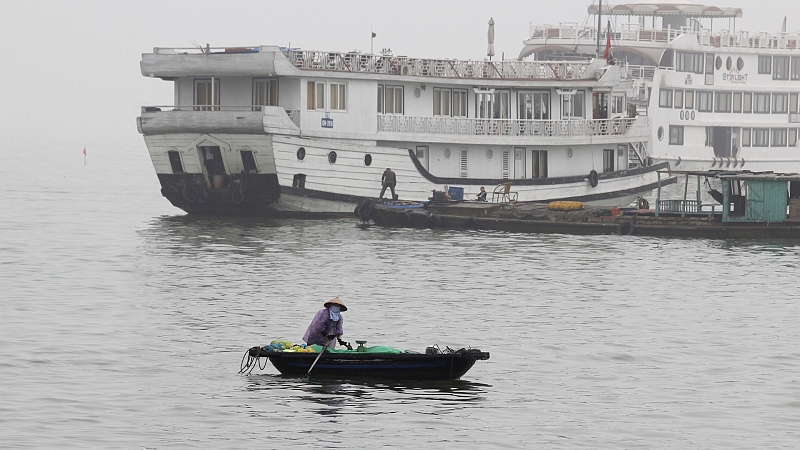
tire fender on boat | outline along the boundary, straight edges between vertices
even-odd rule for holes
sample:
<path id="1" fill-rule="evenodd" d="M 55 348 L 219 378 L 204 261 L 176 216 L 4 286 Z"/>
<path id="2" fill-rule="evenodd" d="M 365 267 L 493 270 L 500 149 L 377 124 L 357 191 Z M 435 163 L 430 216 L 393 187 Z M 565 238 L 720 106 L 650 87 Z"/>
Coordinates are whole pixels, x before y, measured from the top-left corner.
<path id="1" fill-rule="evenodd" d="M 367 222 L 371 219 L 371 215 L 373 211 L 374 207 L 374 200 L 370 199 L 365 199 L 362 203 L 358 209 L 358 213 L 360 218 L 363 222 Z"/>
<path id="2" fill-rule="evenodd" d="M 194 187 L 190 187 L 185 190 L 184 197 L 187 202 L 192 203 L 196 202 L 198 199 L 198 192 L 196 188 Z"/>
<path id="3" fill-rule="evenodd" d="M 427 226 L 432 229 L 437 228 L 441 228 L 443 224 L 441 216 L 434 214 L 429 214 L 427 222 Z"/>
<path id="4" fill-rule="evenodd" d="M 479 227 L 476 219 L 474 216 L 470 216 L 472 217 L 467 218 L 464 223 L 464 228 L 468 229 L 477 230 Z"/>
<path id="5" fill-rule="evenodd" d="M 204 188 L 202 188 L 197 191 L 197 202 L 202 204 L 206 202 L 207 201 L 209 197 L 209 192 Z"/>
<path id="6" fill-rule="evenodd" d="M 411 219 L 411 214 L 407 211 L 401 211 L 397 216 L 396 221 L 396 225 L 400 227 L 408 227 L 410 223 Z"/>
<path id="7" fill-rule="evenodd" d="M 588 180 L 590 184 L 593 188 L 597 186 L 599 182 L 599 176 L 596 170 L 591 170 L 588 176 Z"/>
<path id="8" fill-rule="evenodd" d="M 631 221 L 624 221 L 619 224 L 615 230 L 615 234 L 622 236 L 628 235 L 632 235 L 635 230 L 635 224 Z"/>
<path id="9" fill-rule="evenodd" d="M 233 203 L 237 204 L 241 204 L 244 199 L 244 196 L 242 191 L 234 188 L 232 191 L 231 196 Z"/>

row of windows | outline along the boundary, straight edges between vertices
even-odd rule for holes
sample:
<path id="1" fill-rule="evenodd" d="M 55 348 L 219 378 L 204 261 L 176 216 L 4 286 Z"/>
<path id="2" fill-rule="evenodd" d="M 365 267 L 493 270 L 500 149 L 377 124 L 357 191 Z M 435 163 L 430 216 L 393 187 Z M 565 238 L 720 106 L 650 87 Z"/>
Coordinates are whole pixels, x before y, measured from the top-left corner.
<path id="1" fill-rule="evenodd" d="M 211 78 L 194 79 L 194 104 L 197 110 L 216 110 L 220 104 L 220 78 L 213 78 L 213 84 Z M 261 106 L 278 106 L 278 79 L 254 78 L 252 90 L 252 104 L 254 107 Z"/>
<path id="2" fill-rule="evenodd" d="M 769 56 L 759 55 L 758 60 L 758 74 L 772 74 L 773 80 L 800 80 L 800 57 L 796 56 Z"/>
<path id="3" fill-rule="evenodd" d="M 796 128 L 743 128 L 741 131 L 741 147 L 792 147 L 796 146 L 800 135 L 800 129 Z M 669 145 L 684 145 L 684 126 L 675 126 L 671 125 L 669 128 Z M 706 146 L 713 146 L 713 127 L 706 127 Z M 658 131 L 660 140 L 663 134 L 661 127 Z"/>
<path id="4" fill-rule="evenodd" d="M 309 81 L 307 85 L 307 110 L 325 110 L 325 99 L 326 83 Z M 342 111 L 346 110 L 346 85 L 341 83 L 328 83 L 327 87 L 330 93 L 328 106 L 330 110 Z"/>
<path id="5" fill-rule="evenodd" d="M 690 109 L 695 109 L 701 112 L 754 113 L 766 114 L 770 113 L 777 114 L 784 114 L 798 112 L 798 93 L 760 93 L 716 91 L 704 91 L 661 89 L 659 93 L 659 106 L 663 108 Z"/>

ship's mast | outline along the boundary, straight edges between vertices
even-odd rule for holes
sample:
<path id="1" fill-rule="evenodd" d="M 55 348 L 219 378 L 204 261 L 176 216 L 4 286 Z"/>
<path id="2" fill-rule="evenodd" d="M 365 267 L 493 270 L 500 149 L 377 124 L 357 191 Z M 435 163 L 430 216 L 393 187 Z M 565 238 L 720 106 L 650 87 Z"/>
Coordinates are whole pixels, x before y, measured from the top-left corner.
<path id="1" fill-rule="evenodd" d="M 598 14 L 597 31 L 596 33 L 597 37 L 597 41 L 596 54 L 599 55 L 600 53 L 600 37 L 602 14 L 602 0 L 599 0 Z"/>

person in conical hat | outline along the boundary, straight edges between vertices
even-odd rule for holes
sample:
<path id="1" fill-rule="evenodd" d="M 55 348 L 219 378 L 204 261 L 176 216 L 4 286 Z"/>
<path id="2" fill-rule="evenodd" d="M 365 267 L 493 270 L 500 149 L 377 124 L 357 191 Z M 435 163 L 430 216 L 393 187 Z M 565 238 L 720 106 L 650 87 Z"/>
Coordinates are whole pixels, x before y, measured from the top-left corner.
<path id="1" fill-rule="evenodd" d="M 348 310 L 345 304 L 337 297 L 336 297 L 324 303 L 324 308 L 318 311 L 311 323 L 307 329 L 303 339 L 308 345 L 325 345 L 327 342 L 329 347 L 335 347 L 337 339 L 341 345 L 346 345 L 341 339 L 343 332 L 343 318 L 340 313 Z"/>

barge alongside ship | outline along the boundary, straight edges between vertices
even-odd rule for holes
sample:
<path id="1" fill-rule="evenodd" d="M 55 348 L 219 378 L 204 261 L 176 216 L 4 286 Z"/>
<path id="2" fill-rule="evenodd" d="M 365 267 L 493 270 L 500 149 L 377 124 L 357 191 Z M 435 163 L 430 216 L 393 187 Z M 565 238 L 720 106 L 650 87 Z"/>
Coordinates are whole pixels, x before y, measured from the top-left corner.
<path id="1" fill-rule="evenodd" d="M 355 212 L 364 220 L 371 220 L 382 226 L 401 227 L 490 230 L 520 232 L 578 234 L 607 234 L 717 238 L 721 239 L 746 238 L 785 238 L 800 239 L 800 174 L 704 171 L 700 172 L 683 172 L 684 177 L 697 177 L 698 188 L 696 199 L 661 200 L 660 192 L 654 208 L 603 208 L 567 202 L 544 203 L 528 202 L 469 202 L 435 201 L 416 203 L 362 203 Z M 723 191 L 711 191 L 712 195 L 721 200 L 720 204 L 704 204 L 701 199 L 701 178 L 719 180 Z"/>

